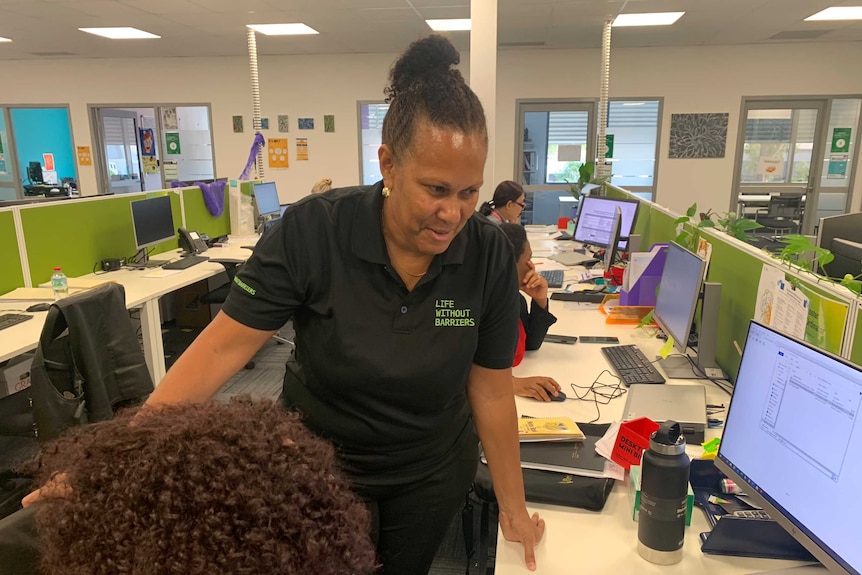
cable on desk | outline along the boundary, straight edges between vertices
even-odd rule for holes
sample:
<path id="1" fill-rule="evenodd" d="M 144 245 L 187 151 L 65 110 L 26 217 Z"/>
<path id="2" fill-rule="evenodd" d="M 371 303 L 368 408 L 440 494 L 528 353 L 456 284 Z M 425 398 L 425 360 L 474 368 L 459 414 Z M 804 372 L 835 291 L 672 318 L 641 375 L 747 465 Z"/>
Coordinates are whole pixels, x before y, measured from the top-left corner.
<path id="1" fill-rule="evenodd" d="M 592 401 L 595 405 L 597 412 L 597 417 L 587 423 L 596 423 L 601 417 L 599 405 L 607 405 L 611 401 L 624 395 L 627 391 L 622 385 L 621 379 L 608 370 L 603 370 L 589 386 L 581 386 L 571 382 L 570 386 L 576 399 L 582 401 Z M 607 374 L 616 380 L 616 384 L 603 383 L 598 380 L 605 374 Z M 580 394 L 579 390 L 585 390 Z"/>

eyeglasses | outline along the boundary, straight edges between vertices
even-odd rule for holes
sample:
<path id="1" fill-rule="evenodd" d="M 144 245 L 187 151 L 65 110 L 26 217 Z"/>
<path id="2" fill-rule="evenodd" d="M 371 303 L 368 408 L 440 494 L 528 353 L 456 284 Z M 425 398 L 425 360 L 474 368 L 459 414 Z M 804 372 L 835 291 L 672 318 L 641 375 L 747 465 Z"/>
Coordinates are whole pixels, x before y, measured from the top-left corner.
<path id="1" fill-rule="evenodd" d="M 513 200 L 513 202 L 523 210 L 527 209 L 526 208 L 526 204 L 524 203 Z"/>

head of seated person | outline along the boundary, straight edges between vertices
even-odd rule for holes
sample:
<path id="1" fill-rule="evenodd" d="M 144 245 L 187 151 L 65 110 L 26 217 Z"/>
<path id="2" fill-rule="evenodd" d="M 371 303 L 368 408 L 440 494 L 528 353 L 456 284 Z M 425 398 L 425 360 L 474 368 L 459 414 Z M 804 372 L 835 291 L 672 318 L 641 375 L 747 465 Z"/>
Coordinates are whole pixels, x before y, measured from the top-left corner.
<path id="1" fill-rule="evenodd" d="M 496 188 L 492 200 L 488 202 L 483 202 L 478 211 L 496 223 L 511 223 L 516 224 L 520 222 L 520 216 L 526 206 L 525 201 L 526 197 L 523 187 L 515 181 L 503 181 Z"/>
<path id="2" fill-rule="evenodd" d="M 518 278 L 518 283 L 519 287 L 523 286 L 529 272 L 535 270 L 535 266 L 532 260 L 532 250 L 524 227 L 518 224 L 503 223 L 500 227 L 507 237 L 514 248 Z"/>
<path id="3" fill-rule="evenodd" d="M 45 447 L 40 460 L 40 486 L 54 474 L 66 472 L 71 492 L 62 497 L 48 497 L 39 503 L 35 517 L 43 550 L 43 571 L 46 575 L 112 573 L 158 573 L 162 575 L 264 573 L 366 574 L 376 569 L 375 550 L 369 534 L 370 520 L 366 507 L 348 490 L 348 484 L 336 467 L 332 446 L 308 432 L 296 415 L 271 402 L 254 402 L 246 398 L 224 403 L 189 404 L 147 409 L 136 418 L 137 410 L 126 411 L 110 421 L 77 428 Z"/>

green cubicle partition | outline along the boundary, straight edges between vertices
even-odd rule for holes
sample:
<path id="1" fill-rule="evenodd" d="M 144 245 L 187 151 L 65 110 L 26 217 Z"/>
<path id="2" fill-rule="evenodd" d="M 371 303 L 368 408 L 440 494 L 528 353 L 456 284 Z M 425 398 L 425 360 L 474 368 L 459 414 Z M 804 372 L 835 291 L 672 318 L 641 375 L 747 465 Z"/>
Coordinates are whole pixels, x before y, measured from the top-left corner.
<path id="1" fill-rule="evenodd" d="M 19 244 L 15 230 L 13 210 L 0 211 L 0 293 L 6 293 L 24 285 L 24 279 L 19 250 Z"/>
<path id="2" fill-rule="evenodd" d="M 205 233 L 213 239 L 230 233 L 229 203 L 229 187 L 225 185 L 224 196 L 224 210 L 220 216 L 212 216 L 205 204 L 202 191 L 197 187 L 185 188 L 181 190 L 185 217 L 185 227 L 190 230 L 194 230 L 200 233 Z"/>
<path id="3" fill-rule="evenodd" d="M 170 194 L 175 228 L 182 226 L 179 194 L 167 191 L 160 191 L 144 194 L 128 194 L 33 206 L 22 206 L 20 210 L 32 286 L 48 281 L 55 266 L 60 266 L 69 277 L 76 277 L 97 271 L 97 262 L 107 258 L 126 258 L 135 255 L 135 242 L 131 219 L 130 202 L 148 197 Z M 173 239 L 154 246 L 153 253 L 161 253 L 178 247 L 177 239 Z"/>
<path id="4" fill-rule="evenodd" d="M 856 310 L 855 318 L 855 322 L 851 330 L 852 341 L 850 343 L 848 356 L 851 361 L 859 365 L 862 365 L 862 303 L 857 301 L 855 306 Z"/>

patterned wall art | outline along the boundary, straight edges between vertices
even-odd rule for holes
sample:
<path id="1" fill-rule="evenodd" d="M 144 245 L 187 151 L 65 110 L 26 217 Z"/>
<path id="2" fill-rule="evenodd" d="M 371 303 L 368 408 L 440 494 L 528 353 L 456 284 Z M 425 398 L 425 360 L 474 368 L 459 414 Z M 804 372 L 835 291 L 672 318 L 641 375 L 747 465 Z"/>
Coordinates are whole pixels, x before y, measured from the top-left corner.
<path id="1" fill-rule="evenodd" d="M 314 118 L 298 118 L 298 129 L 303 130 L 314 130 Z"/>
<path id="2" fill-rule="evenodd" d="M 725 158 L 729 113 L 701 113 L 699 114 L 672 114 L 669 149 L 669 158 L 699 159 L 704 158 Z"/>
<path id="3" fill-rule="evenodd" d="M 331 133 L 335 132 L 335 115 L 324 115 L 324 132 Z"/>
<path id="4" fill-rule="evenodd" d="M 289 132 L 289 115 L 278 115 L 278 132 Z"/>

